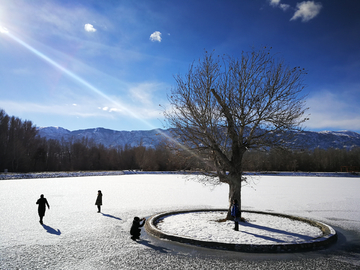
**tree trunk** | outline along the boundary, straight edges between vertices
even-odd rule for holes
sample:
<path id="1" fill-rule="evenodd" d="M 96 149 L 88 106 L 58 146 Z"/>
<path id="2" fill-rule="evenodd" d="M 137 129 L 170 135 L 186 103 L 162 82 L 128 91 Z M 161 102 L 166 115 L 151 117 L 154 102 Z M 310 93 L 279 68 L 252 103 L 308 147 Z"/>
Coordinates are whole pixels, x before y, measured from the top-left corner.
<path id="1" fill-rule="evenodd" d="M 226 219 L 229 220 L 233 220 L 233 218 L 231 215 L 231 208 L 232 204 L 235 199 L 238 201 L 238 204 L 240 212 L 240 220 L 241 218 L 241 182 L 237 184 L 236 184 L 232 182 L 230 183 L 229 184 L 229 207 Z"/>

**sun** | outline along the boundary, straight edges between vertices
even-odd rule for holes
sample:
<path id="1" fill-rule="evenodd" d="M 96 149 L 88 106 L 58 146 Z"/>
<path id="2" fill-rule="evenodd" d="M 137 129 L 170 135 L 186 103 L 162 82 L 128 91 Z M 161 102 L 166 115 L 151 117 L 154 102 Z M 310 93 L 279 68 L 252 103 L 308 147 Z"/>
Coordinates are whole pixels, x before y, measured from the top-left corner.
<path id="1" fill-rule="evenodd" d="M 8 33 L 9 32 L 6 27 L 0 26 L 0 33 Z"/>

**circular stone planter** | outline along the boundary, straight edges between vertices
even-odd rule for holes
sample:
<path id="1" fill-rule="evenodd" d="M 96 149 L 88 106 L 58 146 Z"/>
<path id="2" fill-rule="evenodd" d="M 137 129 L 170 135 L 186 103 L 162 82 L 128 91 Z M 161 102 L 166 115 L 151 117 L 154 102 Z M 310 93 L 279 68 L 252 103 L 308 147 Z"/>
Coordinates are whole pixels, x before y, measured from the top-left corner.
<path id="1" fill-rule="evenodd" d="M 243 213 L 250 213 L 262 215 L 267 215 L 279 218 L 285 218 L 300 222 L 303 222 L 311 226 L 318 228 L 321 232 L 321 236 L 313 238 L 309 240 L 295 243 L 285 243 L 287 242 L 271 244 L 253 244 L 249 243 L 245 244 L 227 243 L 212 241 L 207 241 L 196 239 L 196 237 L 191 237 L 181 236 L 162 231 L 157 225 L 168 217 L 175 215 L 202 212 L 227 212 L 227 209 L 201 209 L 197 210 L 192 210 L 168 212 L 157 214 L 149 218 L 146 222 L 145 229 L 149 234 L 158 238 L 197 246 L 201 247 L 217 249 L 233 251 L 259 253 L 283 253 L 307 251 L 316 250 L 325 248 L 337 241 L 336 231 L 331 227 L 323 223 L 295 216 L 269 212 L 251 211 L 242 210 Z"/>

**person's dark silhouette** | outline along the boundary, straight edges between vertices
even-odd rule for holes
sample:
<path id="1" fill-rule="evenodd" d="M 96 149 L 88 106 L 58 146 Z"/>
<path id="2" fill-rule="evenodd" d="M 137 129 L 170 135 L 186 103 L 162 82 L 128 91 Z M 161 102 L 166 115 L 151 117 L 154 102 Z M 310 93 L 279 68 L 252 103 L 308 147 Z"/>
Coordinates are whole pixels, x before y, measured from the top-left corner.
<path id="1" fill-rule="evenodd" d="M 240 230 L 239 229 L 240 213 L 240 212 L 238 204 L 238 201 L 235 199 L 233 202 L 231 209 L 231 215 L 234 219 L 235 226 L 234 229 L 236 231 Z"/>
<path id="2" fill-rule="evenodd" d="M 98 190 L 98 193 L 97 198 L 95 204 L 96 206 L 97 204 L 98 212 L 99 213 L 101 212 L 102 198 L 103 194 L 102 196 L 101 190 Z"/>
<path id="3" fill-rule="evenodd" d="M 38 204 L 38 212 L 40 219 L 40 224 L 43 224 L 43 217 L 45 216 L 46 206 L 46 204 L 49 209 L 50 209 L 50 207 L 46 198 L 45 199 L 43 194 L 41 194 L 39 199 L 37 200 L 36 204 Z"/>
<path id="4" fill-rule="evenodd" d="M 144 226 L 146 219 L 144 218 L 140 220 L 140 218 L 138 217 L 134 217 L 133 223 L 131 229 L 130 228 L 131 239 L 135 241 L 135 240 L 140 239 L 141 231 L 140 227 Z M 141 223 L 142 220 L 142 225 Z"/>

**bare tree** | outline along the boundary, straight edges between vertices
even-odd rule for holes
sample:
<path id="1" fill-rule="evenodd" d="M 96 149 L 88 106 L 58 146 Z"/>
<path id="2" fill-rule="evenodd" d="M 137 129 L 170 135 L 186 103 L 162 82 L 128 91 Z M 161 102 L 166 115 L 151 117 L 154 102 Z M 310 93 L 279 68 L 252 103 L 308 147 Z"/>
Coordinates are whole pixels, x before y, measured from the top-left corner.
<path id="1" fill-rule="evenodd" d="M 206 181 L 229 184 L 229 211 L 232 200 L 237 199 L 241 208 L 241 190 L 242 184 L 246 179 L 243 175 L 243 157 L 245 152 L 252 148 L 266 148 L 281 144 L 279 133 L 283 134 L 287 131 L 299 129 L 302 123 L 308 119 L 303 116 L 306 110 L 304 96 L 299 95 L 304 87 L 303 78 L 305 71 L 299 67 L 291 68 L 282 60 L 276 58 L 266 47 L 261 49 L 242 53 L 240 58 L 225 56 L 221 57 L 207 52 L 197 65 L 192 64 L 187 74 L 183 76 L 179 75 L 175 77 L 176 84 L 168 98 L 172 108 L 165 111 L 165 117 L 169 126 L 173 127 L 182 145 L 187 147 L 188 151 L 206 160 L 209 166 L 206 172 Z M 229 212 L 227 217 L 231 218 Z"/>

